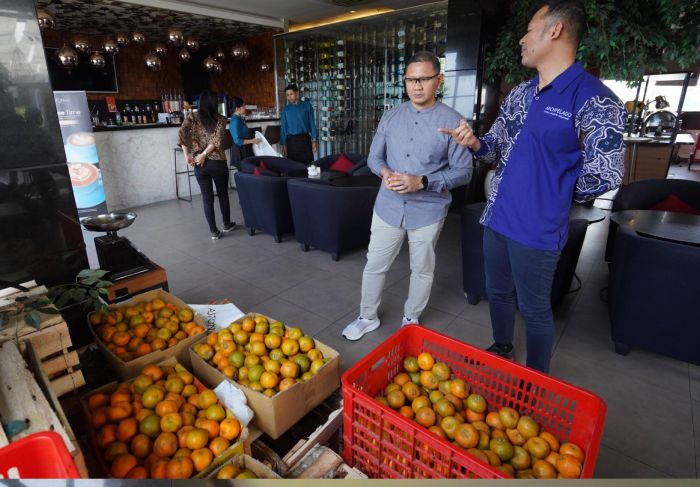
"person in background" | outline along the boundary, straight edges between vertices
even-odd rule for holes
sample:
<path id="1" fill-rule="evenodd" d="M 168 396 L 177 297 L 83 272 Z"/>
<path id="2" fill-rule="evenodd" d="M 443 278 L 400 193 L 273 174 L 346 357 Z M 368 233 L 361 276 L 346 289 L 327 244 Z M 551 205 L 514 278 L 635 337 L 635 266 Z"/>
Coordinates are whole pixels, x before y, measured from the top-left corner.
<path id="1" fill-rule="evenodd" d="M 436 92 L 443 81 L 439 59 L 432 53 L 424 51 L 415 54 L 407 62 L 405 76 L 406 89 L 410 100 L 389 111 L 383 115 L 370 148 L 368 167 L 384 180 L 375 201 L 366 265 L 363 274 L 359 317 L 346 326 L 342 333 L 347 340 L 357 340 L 380 326 L 378 312 L 386 276 L 406 237 L 409 245 L 411 276 L 402 325 L 417 324 L 430 296 L 435 266 L 435 249 L 451 200 L 450 189 L 467 184 L 472 176 L 472 157 L 469 151 L 449 137 L 439 132 L 437 128 L 459 124 L 462 115 L 436 99 Z"/>
<path id="2" fill-rule="evenodd" d="M 194 173 L 201 190 L 205 216 L 208 223 L 212 239 L 217 241 L 222 235 L 222 231 L 217 228 L 214 210 L 214 200 L 213 185 L 216 186 L 223 223 L 223 232 L 230 232 L 236 227 L 236 223 L 230 220 L 230 207 L 228 193 L 229 170 L 225 153 L 222 147 L 226 130 L 226 119 L 218 113 L 218 97 L 211 90 L 206 90 L 200 94 L 198 112 L 190 114 L 183 122 L 178 134 L 178 143 L 181 147 L 188 164 L 194 166 Z"/>
<path id="3" fill-rule="evenodd" d="M 281 119 L 280 140 L 283 155 L 289 159 L 308 164 L 314 161 L 314 155 L 318 150 L 318 132 L 315 124 L 313 108 L 309 102 L 300 100 L 298 87 L 294 84 L 290 84 L 285 89 L 285 93 L 288 103 L 283 110 Z"/>
<path id="4" fill-rule="evenodd" d="M 231 102 L 234 111 L 229 122 L 229 129 L 232 136 L 234 145 L 231 149 L 230 165 L 240 170 L 240 161 L 246 157 L 244 147 L 245 145 L 258 144 L 261 140 L 257 138 L 249 138 L 250 131 L 246 123 L 242 118 L 246 112 L 243 99 L 233 95 Z"/>
<path id="5" fill-rule="evenodd" d="M 554 335 L 554 323 L 550 300 L 553 277 L 568 234 L 569 211 L 573 202 L 587 202 L 619 186 L 624 172 L 623 128 L 627 113 L 621 102 L 600 80 L 585 72 L 576 55 L 585 24 L 585 13 L 581 2 L 568 0 L 549 0 L 534 14 L 520 42 L 522 65 L 538 70 L 535 77 L 518 85 L 508 94 L 490 131 L 479 140 L 464 120 L 456 130 L 444 129 L 456 141 L 468 147 L 477 158 L 498 163 L 480 222 L 485 226 L 483 245 L 487 293 L 495 343 L 486 350 L 512 359 L 516 301 L 526 324 L 527 366 L 549 372 Z"/>

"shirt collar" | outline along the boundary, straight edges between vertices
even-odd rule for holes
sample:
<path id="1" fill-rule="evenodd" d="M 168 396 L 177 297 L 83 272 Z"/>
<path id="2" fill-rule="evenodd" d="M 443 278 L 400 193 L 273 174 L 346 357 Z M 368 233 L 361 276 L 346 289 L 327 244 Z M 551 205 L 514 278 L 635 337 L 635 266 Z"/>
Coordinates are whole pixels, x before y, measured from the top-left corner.
<path id="1" fill-rule="evenodd" d="M 552 86 L 560 94 L 579 76 L 584 72 L 584 70 L 580 61 L 576 61 L 576 62 L 556 77 L 548 86 Z M 531 81 L 531 86 L 536 89 L 539 82 L 539 73 Z"/>
<path id="2" fill-rule="evenodd" d="M 435 109 L 440 102 L 438 99 L 434 104 L 427 108 L 424 108 L 418 109 L 414 106 L 410 100 L 406 102 L 409 106 L 411 112 L 416 114 L 421 113 L 427 113 Z"/>

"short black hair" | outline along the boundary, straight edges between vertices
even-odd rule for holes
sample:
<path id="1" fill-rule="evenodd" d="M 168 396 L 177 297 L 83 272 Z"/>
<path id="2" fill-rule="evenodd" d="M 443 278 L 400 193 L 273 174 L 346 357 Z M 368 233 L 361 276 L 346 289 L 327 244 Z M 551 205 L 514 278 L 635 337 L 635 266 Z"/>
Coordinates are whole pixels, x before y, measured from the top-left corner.
<path id="1" fill-rule="evenodd" d="M 241 98 L 237 96 L 232 96 L 231 101 L 231 105 L 233 108 L 235 110 L 239 108 L 244 105 L 244 100 Z"/>
<path id="2" fill-rule="evenodd" d="M 430 62 L 437 73 L 440 73 L 441 70 L 439 58 L 433 53 L 428 51 L 419 51 L 412 55 L 408 60 L 406 64 L 406 69 L 411 64 L 421 62 Z"/>
<path id="3" fill-rule="evenodd" d="M 545 0 L 542 6 L 547 6 L 548 10 L 544 17 L 549 21 L 550 25 L 557 21 L 561 21 L 565 30 L 576 45 L 580 44 L 586 25 L 586 17 L 585 8 L 582 2 L 578 0 Z"/>
<path id="4" fill-rule="evenodd" d="M 294 92 L 298 92 L 299 90 L 297 85 L 293 83 L 291 83 L 287 85 L 284 90 L 285 92 L 289 90 L 293 90 Z"/>

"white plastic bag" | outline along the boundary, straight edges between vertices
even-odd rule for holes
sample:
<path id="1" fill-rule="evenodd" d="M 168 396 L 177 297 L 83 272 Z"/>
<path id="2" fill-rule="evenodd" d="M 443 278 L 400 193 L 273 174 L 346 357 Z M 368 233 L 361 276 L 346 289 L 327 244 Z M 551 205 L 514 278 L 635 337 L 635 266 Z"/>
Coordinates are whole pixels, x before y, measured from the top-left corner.
<path id="1" fill-rule="evenodd" d="M 227 327 L 233 322 L 245 315 L 241 310 L 231 303 L 223 304 L 188 305 L 192 310 L 204 317 L 207 322 L 207 331 L 211 332 L 221 330 Z"/>
<path id="2" fill-rule="evenodd" d="M 255 131 L 254 137 L 259 139 L 261 143 L 253 144 L 253 152 L 255 156 L 266 156 L 281 157 L 283 156 L 274 150 L 274 149 L 261 132 Z"/>
<path id="3" fill-rule="evenodd" d="M 254 413 L 247 405 L 247 401 L 246 397 L 242 391 L 234 386 L 226 380 L 223 380 L 213 391 L 224 404 L 226 408 L 230 409 L 238 420 L 243 426 L 247 426 L 253 417 Z"/>

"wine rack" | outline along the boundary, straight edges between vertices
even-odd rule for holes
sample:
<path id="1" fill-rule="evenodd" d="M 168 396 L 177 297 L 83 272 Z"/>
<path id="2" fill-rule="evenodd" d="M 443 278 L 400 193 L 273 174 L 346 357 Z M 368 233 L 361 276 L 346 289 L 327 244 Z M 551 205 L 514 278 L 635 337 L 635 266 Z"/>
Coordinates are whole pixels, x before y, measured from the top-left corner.
<path id="1" fill-rule="evenodd" d="M 290 83 L 297 84 L 302 98 L 313 105 L 319 132 L 319 157 L 338 152 L 357 152 L 367 154 L 376 128 L 383 113 L 402 102 L 405 96 L 404 75 L 406 61 L 416 52 L 426 50 L 438 54 L 443 68 L 447 41 L 448 2 L 444 1 L 351 21 L 274 36 L 275 68 L 277 75 L 278 105 L 280 109 L 286 104 L 283 88 Z"/>

